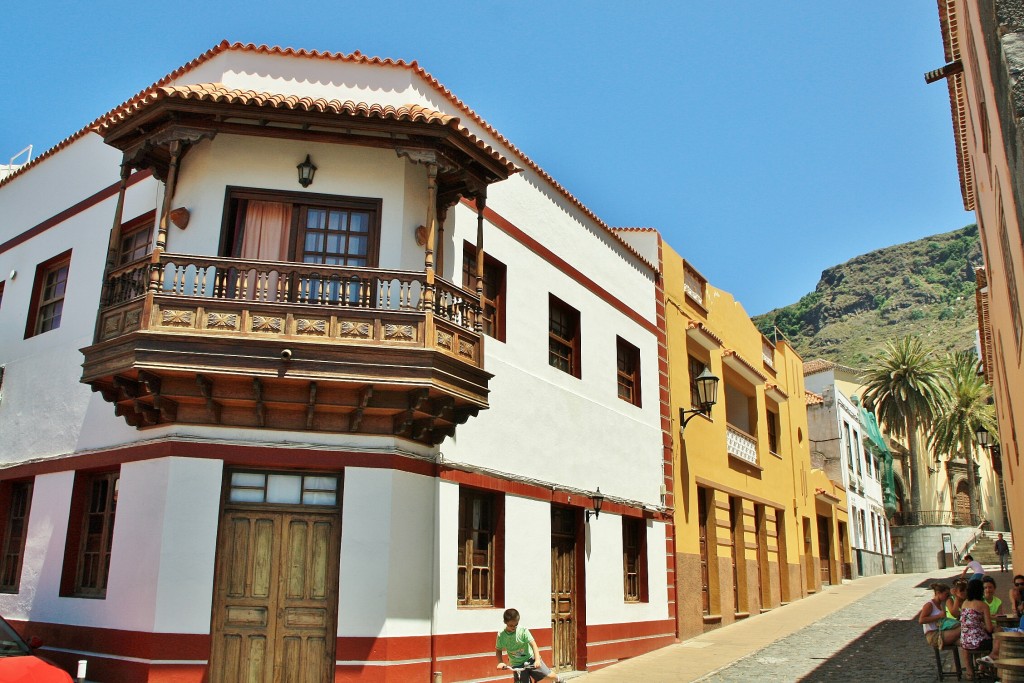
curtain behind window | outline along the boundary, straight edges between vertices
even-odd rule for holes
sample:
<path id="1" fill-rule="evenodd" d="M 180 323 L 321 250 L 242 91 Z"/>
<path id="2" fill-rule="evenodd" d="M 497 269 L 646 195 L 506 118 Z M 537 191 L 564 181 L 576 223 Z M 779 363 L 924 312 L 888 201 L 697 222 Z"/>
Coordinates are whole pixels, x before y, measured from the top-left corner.
<path id="1" fill-rule="evenodd" d="M 246 209 L 240 258 L 267 261 L 289 261 L 289 233 L 292 209 L 291 205 L 279 202 L 248 200 Z M 260 273 L 255 270 L 251 270 L 243 275 L 245 298 L 259 300 L 282 300 L 283 292 L 279 291 L 279 283 L 284 283 L 277 272 L 266 272 Z"/>

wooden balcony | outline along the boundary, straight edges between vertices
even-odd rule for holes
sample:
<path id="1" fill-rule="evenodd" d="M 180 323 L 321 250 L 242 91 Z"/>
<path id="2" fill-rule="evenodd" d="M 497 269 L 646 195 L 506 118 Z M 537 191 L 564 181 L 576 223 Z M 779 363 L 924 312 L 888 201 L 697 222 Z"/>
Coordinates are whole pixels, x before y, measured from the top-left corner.
<path id="1" fill-rule="evenodd" d="M 172 423 L 386 435 L 393 435 L 433 444 L 454 433 L 454 428 L 487 407 L 489 373 L 483 371 L 483 342 L 477 324 L 480 308 L 475 294 L 438 279 L 428 288 L 426 273 L 363 268 L 163 254 L 157 262 L 136 262 L 113 271 L 108 278 L 94 344 L 84 349 L 83 380 L 115 406 L 115 413 L 137 428 Z"/>

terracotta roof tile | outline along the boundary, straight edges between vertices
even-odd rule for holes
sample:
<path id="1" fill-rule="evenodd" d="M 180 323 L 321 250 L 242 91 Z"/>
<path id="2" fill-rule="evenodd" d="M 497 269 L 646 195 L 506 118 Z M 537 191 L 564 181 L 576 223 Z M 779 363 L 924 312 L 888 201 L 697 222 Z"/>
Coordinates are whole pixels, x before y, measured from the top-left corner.
<path id="1" fill-rule="evenodd" d="M 179 86 L 166 86 L 158 87 L 110 112 L 95 125 L 95 129 L 102 133 L 162 99 L 184 99 L 313 112 L 387 120 L 417 122 L 445 126 L 457 131 L 480 149 L 505 166 L 510 173 L 517 172 L 516 167 L 482 140 L 460 125 L 460 119 L 417 104 L 410 104 L 397 107 L 386 105 L 299 96 L 226 88 L 222 83 L 204 83 Z"/>
<path id="2" fill-rule="evenodd" d="M 724 342 L 721 337 L 716 334 L 702 322 L 694 320 L 691 320 L 687 325 L 688 330 L 697 330 L 715 342 L 718 346 L 722 346 Z"/>
<path id="3" fill-rule="evenodd" d="M 824 404 L 824 397 L 808 390 L 805 390 L 805 401 L 807 405 L 815 405 Z"/>
<path id="4" fill-rule="evenodd" d="M 118 107 L 54 146 L 14 173 L 0 181 L 0 187 L 46 158 L 93 130 L 96 125 L 119 109 L 130 106 L 136 101 L 144 98 L 158 88 L 166 85 L 205 62 L 220 54 L 230 50 L 318 59 L 370 64 L 411 70 L 422 78 L 441 95 L 493 136 L 515 156 L 598 225 L 625 250 L 653 271 L 657 273 L 657 265 L 651 263 L 620 237 L 598 216 L 517 147 L 415 61 L 396 60 L 365 56 L 358 50 L 350 54 L 262 45 L 235 43 L 223 40 L 219 44 L 165 76 Z"/>
<path id="5" fill-rule="evenodd" d="M 860 370 L 824 359 L 813 359 L 803 363 L 803 370 L 805 376 L 827 371 L 832 370 L 836 370 L 843 371 L 855 374 L 860 374 Z"/>

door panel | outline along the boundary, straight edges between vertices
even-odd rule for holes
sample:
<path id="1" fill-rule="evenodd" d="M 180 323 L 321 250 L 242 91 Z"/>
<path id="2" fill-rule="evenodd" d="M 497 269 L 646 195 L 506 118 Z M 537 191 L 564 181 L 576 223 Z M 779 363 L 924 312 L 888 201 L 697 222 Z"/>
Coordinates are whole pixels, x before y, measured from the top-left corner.
<path id="1" fill-rule="evenodd" d="M 552 507 L 551 599 L 552 643 L 551 667 L 553 671 L 574 671 L 576 664 L 576 647 L 577 631 L 575 597 L 576 593 L 576 568 L 575 564 L 576 546 L 575 510 Z"/>
<path id="2" fill-rule="evenodd" d="M 335 628 L 340 525 L 336 514 L 301 511 L 226 508 L 222 516 L 214 610 L 210 683 L 319 683 L 333 678 Z"/>
<path id="3" fill-rule="evenodd" d="M 831 581 L 830 562 L 830 522 L 828 518 L 818 516 L 818 529 L 819 551 L 821 574 L 821 581 L 823 585 L 830 585 Z"/>

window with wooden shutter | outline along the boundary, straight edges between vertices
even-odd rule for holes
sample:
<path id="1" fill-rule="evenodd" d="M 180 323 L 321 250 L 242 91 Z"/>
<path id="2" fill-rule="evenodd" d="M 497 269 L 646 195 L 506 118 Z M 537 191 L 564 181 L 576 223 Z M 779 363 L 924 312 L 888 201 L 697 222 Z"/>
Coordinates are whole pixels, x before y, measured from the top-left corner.
<path id="1" fill-rule="evenodd" d="M 500 606 L 497 595 L 500 548 L 498 529 L 502 499 L 498 494 L 460 487 L 459 508 L 458 585 L 457 590 L 458 605 L 463 606 Z"/>

